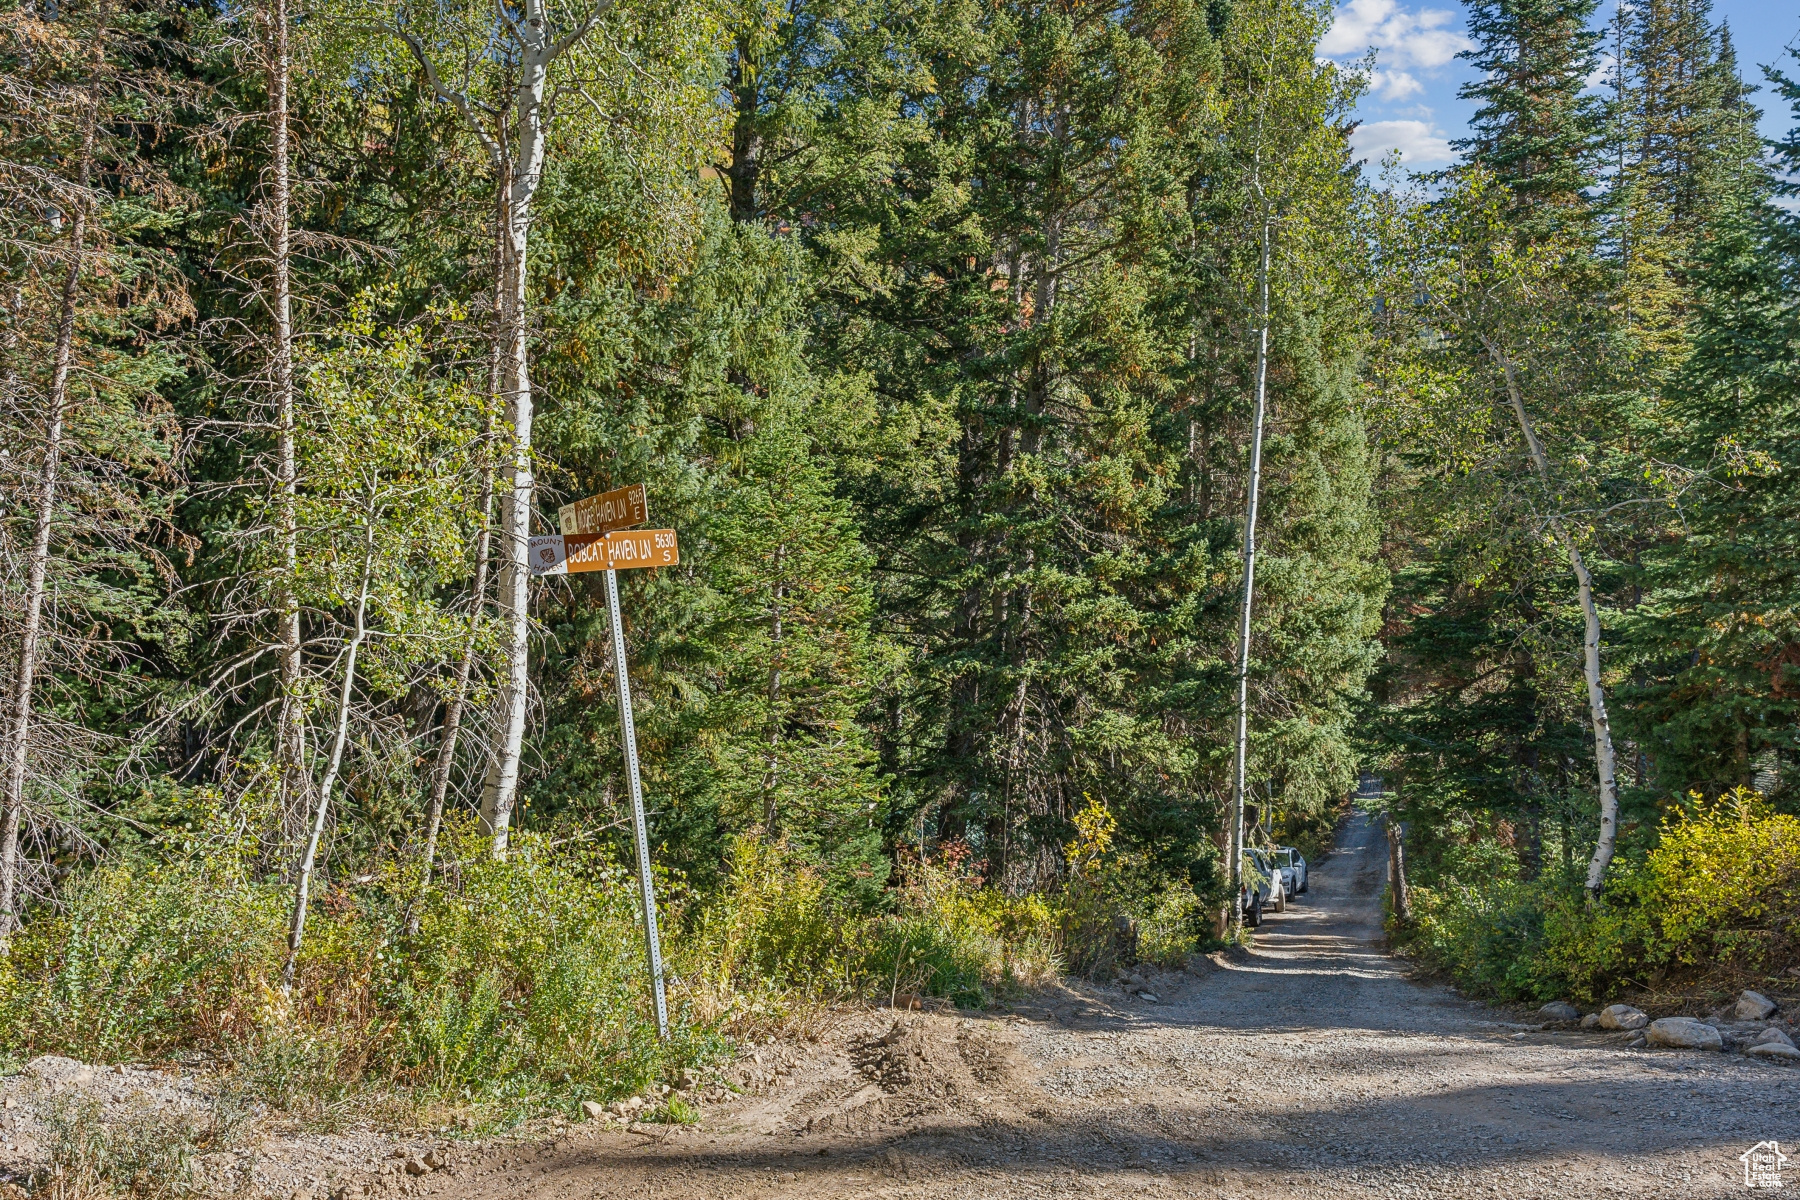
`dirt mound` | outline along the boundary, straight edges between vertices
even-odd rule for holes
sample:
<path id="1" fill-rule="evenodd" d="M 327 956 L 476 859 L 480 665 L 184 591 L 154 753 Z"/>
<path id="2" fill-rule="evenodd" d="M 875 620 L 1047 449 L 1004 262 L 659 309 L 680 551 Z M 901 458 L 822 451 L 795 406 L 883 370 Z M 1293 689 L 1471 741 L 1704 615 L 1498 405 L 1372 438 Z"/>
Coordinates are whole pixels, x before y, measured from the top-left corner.
<path id="1" fill-rule="evenodd" d="M 885 1126 L 960 1113 L 979 1097 L 1002 1087 L 1014 1073 L 1015 1058 L 1003 1034 L 982 1024 L 934 1014 L 872 1022 L 848 1033 L 843 1042 L 849 1073 L 821 1083 L 795 1105 L 786 1120 L 796 1133 L 840 1132 L 861 1133 Z"/>
<path id="2" fill-rule="evenodd" d="M 852 1045 L 850 1058 L 862 1076 L 891 1094 L 910 1089 L 921 1094 L 944 1097 L 954 1093 L 955 1085 L 938 1061 L 940 1054 L 928 1036 L 925 1022 L 896 1019 L 886 1033 L 876 1037 L 865 1037 Z"/>

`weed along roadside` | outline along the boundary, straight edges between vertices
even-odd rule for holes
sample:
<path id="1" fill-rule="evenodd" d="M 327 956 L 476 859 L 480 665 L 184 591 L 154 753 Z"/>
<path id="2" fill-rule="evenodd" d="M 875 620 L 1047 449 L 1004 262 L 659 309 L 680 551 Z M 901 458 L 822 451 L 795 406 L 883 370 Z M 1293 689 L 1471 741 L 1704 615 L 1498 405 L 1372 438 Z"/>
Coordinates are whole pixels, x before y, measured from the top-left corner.
<path id="1" fill-rule="evenodd" d="M 680 1014 L 739 1007 L 734 1047 L 706 1046 L 632 1089 L 507 1121 L 454 1100 L 454 1073 L 420 1090 L 344 1084 L 328 1099 L 299 1046 L 205 1063 L 103 1067 L 49 1054 L 32 1059 L 0 1089 L 9 1152 L 61 1170 L 66 1181 L 136 1178 L 142 1191 L 191 1186 L 225 1195 L 469 1197 L 656 1194 L 699 1198 L 741 1194 L 1046 1195 L 1120 1187 L 1195 1196 L 1251 1195 L 1272 1168 L 1309 1195 L 1362 1196 L 1369 1191 L 1466 1196 L 1470 1180 L 1508 1181 L 1530 1196 L 1733 1195 L 1735 1156 L 1770 1132 L 1767 1110 L 1740 1097 L 1790 1095 L 1794 1073 L 1751 1052 L 1788 1026 L 1784 1006 L 1800 997 L 1744 999 L 1720 1022 L 1731 1045 L 1687 1050 L 1670 1038 L 1646 1048 L 1629 1021 L 1592 1029 L 1563 1015 L 1496 1010 L 1414 978 L 1381 947 L 1386 839 L 1362 816 L 1348 821 L 1333 852 L 1312 862 L 1307 898 L 1265 918 L 1252 948 L 1183 954 L 1181 961 L 1116 963 L 1107 982 L 1057 974 L 1055 915 L 1004 910 L 941 863 L 915 872 L 907 911 L 847 937 L 823 908 L 824 882 L 758 841 L 734 849 L 732 899 L 693 925 L 720 970 L 694 982 L 674 956 L 675 1041 L 683 1037 Z M 815 980 L 827 961 L 843 969 L 844 989 L 824 997 L 767 966 L 780 961 Z M 467 1013 L 434 1012 L 436 1036 L 480 1026 L 500 1007 L 472 999 Z M 890 956 L 906 963 L 899 987 L 872 987 Z M 1658 1123 L 1566 1118 L 1654 1110 Z M 1274 1066 L 1284 1082 L 1280 1096 L 1247 1084 Z M 664 1047 L 645 1014 L 638 1049 L 650 1055 Z M 637 971 L 618 990 L 646 1008 Z M 634 914 L 620 903 L 613 928 L 628 936 Z M 479 1070 L 526 1068 L 488 1059 Z"/>

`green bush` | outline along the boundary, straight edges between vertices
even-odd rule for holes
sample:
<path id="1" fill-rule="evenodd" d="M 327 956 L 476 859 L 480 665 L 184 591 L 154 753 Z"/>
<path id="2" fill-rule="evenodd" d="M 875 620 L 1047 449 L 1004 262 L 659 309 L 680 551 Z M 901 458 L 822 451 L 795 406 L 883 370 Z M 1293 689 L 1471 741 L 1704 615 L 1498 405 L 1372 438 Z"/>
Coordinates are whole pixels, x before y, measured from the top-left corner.
<path id="1" fill-rule="evenodd" d="M 607 1097 L 637 1091 L 677 1063 L 708 1052 L 707 1035 L 687 1029 L 667 1046 L 659 1041 L 651 1008 L 634 880 L 590 844 L 556 847 L 528 833 L 517 837 L 506 861 L 493 861 L 471 829 L 459 826 L 449 834 L 447 855 L 458 864 L 449 885 L 433 890 L 419 905 L 419 932 L 389 956 L 387 969 L 406 1033 L 402 1076 L 438 1091 L 471 1096 Z"/>
<path id="2" fill-rule="evenodd" d="M 948 998 L 958 1005 L 979 1006 L 1047 979 L 1058 971 L 1055 922 L 1051 909 L 1040 896 L 1009 897 L 961 871 L 958 857 L 952 856 L 937 863 L 911 863 L 899 893 L 899 911 L 877 921 L 859 972 L 879 996 L 912 993 Z"/>
<path id="3" fill-rule="evenodd" d="M 97 869 L 66 890 L 62 911 L 33 920 L 16 936 L 0 970 L 0 1038 L 8 1049 L 25 1052 L 52 1050 L 95 1061 L 150 1057 L 195 1042 L 215 1046 L 254 1027 L 257 990 L 279 967 L 286 908 L 274 889 L 250 885 L 234 861 L 180 862 L 156 867 L 121 865 Z"/>
<path id="4" fill-rule="evenodd" d="M 1137 954 L 1140 959 L 1165 966 L 1181 966 L 1210 936 L 1213 910 L 1191 887 L 1171 886 L 1150 897 L 1146 914 L 1138 922 Z"/>
<path id="5" fill-rule="evenodd" d="M 202 1051 L 233 1064 L 243 1089 L 306 1120 L 332 1118 L 366 1081 L 401 1087 L 415 1101 L 473 1104 L 503 1115 L 630 1093 L 723 1050 L 723 1033 L 783 1021 L 838 999 L 917 993 L 977 1006 L 1051 979 L 1072 959 L 1085 970 L 1105 970 L 1125 951 L 1119 916 L 1137 912 L 1143 954 L 1173 962 L 1194 946 L 1198 901 L 1189 888 L 1132 897 L 1132 861 L 1113 850 L 1111 813 L 1093 801 L 1077 818 L 1067 883 L 1058 893 L 1007 896 L 972 873 L 966 846 L 903 865 L 879 912 L 859 907 L 867 898 L 835 893 L 821 868 L 789 845 L 744 837 L 732 843 L 721 887 L 703 901 L 675 892 L 665 918 L 672 1039 L 659 1039 L 650 1007 L 635 878 L 590 842 L 517 833 L 507 859 L 496 862 L 469 819 L 447 823 L 440 879 L 421 894 L 415 874 L 400 863 L 350 889 L 320 878 L 291 993 L 279 987 L 291 893 L 279 880 L 256 880 L 226 838 L 195 837 L 163 864 L 98 867 L 66 890 L 60 910 L 35 915 L 0 962 L 0 1049 L 20 1056 L 54 1051 L 103 1062 Z"/>
<path id="6" fill-rule="evenodd" d="M 1664 823 L 1655 842 L 1638 861 L 1624 856 L 1615 862 L 1600 902 L 1590 905 L 1576 880 L 1552 879 L 1527 883 L 1501 878 L 1482 884 L 1414 888 L 1414 923 L 1396 933 L 1405 945 L 1476 993 L 1507 999 L 1545 1000 L 1565 996 L 1592 1003 L 1627 987 L 1653 988 L 1675 983 L 1727 987 L 1791 962 L 1800 950 L 1800 819 L 1772 812 L 1751 791 L 1740 789 L 1708 804 L 1696 796 Z"/>
<path id="7" fill-rule="evenodd" d="M 30 921 L 0 964 L 0 1047 L 18 1055 L 57 1052 L 97 1061 L 149 1058 L 196 1048 L 225 1057 L 260 1096 L 283 1108 L 327 1098 L 373 1074 L 431 1095 L 542 1102 L 635 1092 L 673 1067 L 717 1051 L 715 1039 L 686 1021 L 669 1045 L 659 1041 L 650 1008 L 634 888 L 631 878 L 590 847 L 554 847 L 530 834 L 520 835 L 505 862 L 493 862 L 466 824 L 446 831 L 447 882 L 418 901 L 419 933 L 400 938 L 408 887 L 398 871 L 353 894 L 322 885 L 311 917 L 291 997 L 278 989 L 291 892 L 280 883 L 251 881 L 228 856 L 189 856 L 161 865 L 98 868 L 68 890 L 62 911 Z"/>
<path id="8" fill-rule="evenodd" d="M 1554 963 L 1547 959 L 1545 913 L 1558 894 L 1554 885 L 1500 878 L 1479 886 L 1458 884 L 1436 887 L 1415 887 L 1412 891 L 1414 921 L 1404 938 L 1406 946 L 1452 976 L 1467 990 L 1497 999 L 1549 999 L 1565 993 L 1565 981 Z"/>
<path id="9" fill-rule="evenodd" d="M 679 952 L 688 975 L 710 1015 L 750 1014 L 779 1017 L 799 1005 L 849 993 L 854 985 L 853 974 L 866 917 L 831 899 L 824 874 L 787 845 L 745 835 L 730 842 L 723 885 L 701 912 Z"/>

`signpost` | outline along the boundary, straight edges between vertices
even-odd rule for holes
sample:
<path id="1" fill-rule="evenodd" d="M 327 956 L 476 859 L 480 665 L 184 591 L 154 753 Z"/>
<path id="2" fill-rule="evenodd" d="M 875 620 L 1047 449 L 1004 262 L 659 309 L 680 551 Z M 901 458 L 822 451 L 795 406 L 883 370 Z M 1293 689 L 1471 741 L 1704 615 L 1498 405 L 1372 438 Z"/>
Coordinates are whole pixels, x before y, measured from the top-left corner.
<path id="1" fill-rule="evenodd" d="M 622 528 L 647 521 L 646 489 L 640 484 L 579 501 L 559 509 L 560 534 L 530 538 L 529 559 L 533 575 L 562 575 L 603 569 L 608 600 L 623 743 L 625 754 L 648 959 L 659 1035 L 667 1040 L 668 1026 L 664 977 L 626 653 L 617 582 L 617 570 L 672 566 L 679 562 L 678 541 L 674 530 L 626 530 Z"/>

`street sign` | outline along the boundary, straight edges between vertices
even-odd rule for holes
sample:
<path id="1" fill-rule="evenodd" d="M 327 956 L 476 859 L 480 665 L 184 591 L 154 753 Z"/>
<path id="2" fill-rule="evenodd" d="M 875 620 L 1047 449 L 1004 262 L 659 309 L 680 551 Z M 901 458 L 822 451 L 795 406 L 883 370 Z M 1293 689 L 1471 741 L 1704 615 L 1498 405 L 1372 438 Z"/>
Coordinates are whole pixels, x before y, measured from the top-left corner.
<path id="1" fill-rule="evenodd" d="M 565 538 L 561 535 L 532 536 L 528 543 L 528 562 L 532 576 L 567 575 Z"/>
<path id="2" fill-rule="evenodd" d="M 529 538 L 528 561 L 532 575 L 545 576 L 604 570 L 614 652 L 614 659 L 641 899 L 641 909 L 655 1011 L 660 1037 L 669 1038 L 665 985 L 654 887 L 616 570 L 673 566 L 679 563 L 678 541 L 674 530 L 626 530 L 647 520 L 646 490 L 641 483 L 576 502 L 559 509 L 560 534 Z"/>
<path id="3" fill-rule="evenodd" d="M 608 533 L 605 538 L 605 568 L 611 570 L 673 566 L 680 562 L 676 531 L 666 530 L 638 530 Z"/>
<path id="4" fill-rule="evenodd" d="M 564 536 L 559 534 L 533 537 L 529 539 L 528 555 L 532 574 L 536 576 L 562 575 L 606 569 L 607 540 L 601 535 Z"/>
<path id="5" fill-rule="evenodd" d="M 644 523 L 647 519 L 647 499 L 645 485 L 638 484 L 580 500 L 559 509 L 560 532 L 564 535 L 596 535 Z"/>

